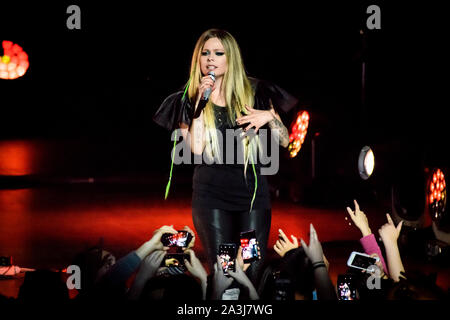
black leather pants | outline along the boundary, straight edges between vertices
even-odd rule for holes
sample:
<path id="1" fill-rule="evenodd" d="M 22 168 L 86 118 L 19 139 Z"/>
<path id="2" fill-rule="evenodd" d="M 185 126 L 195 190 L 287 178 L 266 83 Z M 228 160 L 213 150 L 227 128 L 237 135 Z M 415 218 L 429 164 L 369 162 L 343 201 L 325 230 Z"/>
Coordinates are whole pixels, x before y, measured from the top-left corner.
<path id="1" fill-rule="evenodd" d="M 193 208 L 193 221 L 198 235 L 205 251 L 210 272 L 212 272 L 214 263 L 217 261 L 216 256 L 218 255 L 219 245 L 223 243 L 235 243 L 238 249 L 240 242 L 240 232 L 255 229 L 257 239 L 260 249 L 261 259 L 253 262 L 247 271 L 246 274 L 256 287 L 261 273 L 261 268 L 265 258 L 271 223 L 271 210 L 253 209 L 250 213 L 247 211 L 229 211 L 218 209 L 213 209 Z"/>

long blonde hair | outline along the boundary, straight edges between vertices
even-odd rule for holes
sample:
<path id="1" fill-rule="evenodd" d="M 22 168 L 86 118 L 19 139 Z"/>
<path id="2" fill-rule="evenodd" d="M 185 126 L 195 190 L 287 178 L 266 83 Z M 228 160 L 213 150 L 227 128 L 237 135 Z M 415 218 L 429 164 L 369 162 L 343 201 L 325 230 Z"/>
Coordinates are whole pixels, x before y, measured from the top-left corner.
<path id="1" fill-rule="evenodd" d="M 196 44 L 191 61 L 190 76 L 188 83 L 188 95 L 191 101 L 196 101 L 197 94 L 202 75 L 200 67 L 200 59 L 203 48 L 206 41 L 212 38 L 217 38 L 222 43 L 227 59 L 228 68 L 223 77 L 222 84 L 222 88 L 225 97 L 227 112 L 233 126 L 234 127 L 236 123 L 235 119 L 248 113 L 244 106 L 247 105 L 253 108 L 254 102 L 254 91 L 248 78 L 245 70 L 239 46 L 233 36 L 226 31 L 218 29 L 209 29 L 201 35 Z M 206 136 L 206 144 L 205 149 L 207 156 L 211 159 L 217 158 L 220 154 L 220 150 L 215 123 L 214 107 L 210 100 L 206 106 L 203 112 Z M 243 139 L 244 161 L 244 172 L 246 172 L 248 161 L 255 163 L 259 140 L 256 135 L 252 140 L 248 138 Z"/>

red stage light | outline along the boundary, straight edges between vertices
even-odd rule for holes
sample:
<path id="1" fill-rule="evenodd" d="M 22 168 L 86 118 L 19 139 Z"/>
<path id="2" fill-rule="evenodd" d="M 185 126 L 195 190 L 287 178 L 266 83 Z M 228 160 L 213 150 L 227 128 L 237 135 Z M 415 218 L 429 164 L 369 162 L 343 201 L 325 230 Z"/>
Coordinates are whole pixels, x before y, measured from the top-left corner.
<path id="1" fill-rule="evenodd" d="M 2 44 L 4 55 L 0 57 L 0 79 L 15 79 L 23 76 L 26 72 L 29 66 L 28 56 L 18 44 L 14 44 L 10 41 L 4 40 Z"/>
<path id="2" fill-rule="evenodd" d="M 288 146 L 289 154 L 290 157 L 293 158 L 297 155 L 300 150 L 306 136 L 307 130 L 309 123 L 309 115 L 307 111 L 299 111 L 295 120 L 291 125 L 290 142 Z"/>
<path id="3" fill-rule="evenodd" d="M 427 190 L 428 196 L 427 195 L 428 205 L 431 216 L 433 220 L 437 220 L 441 218 L 444 214 L 446 209 L 446 185 L 444 173 L 439 169 L 435 169 L 430 176 L 431 177 L 428 184 Z"/>

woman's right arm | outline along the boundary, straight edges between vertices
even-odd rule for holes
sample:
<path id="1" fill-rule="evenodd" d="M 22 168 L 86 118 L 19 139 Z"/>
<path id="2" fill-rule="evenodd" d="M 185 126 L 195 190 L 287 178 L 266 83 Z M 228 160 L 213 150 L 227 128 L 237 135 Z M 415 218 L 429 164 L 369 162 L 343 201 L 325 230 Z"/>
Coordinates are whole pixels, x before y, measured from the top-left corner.
<path id="1" fill-rule="evenodd" d="M 201 155 L 205 147 L 205 135 L 204 114 L 203 109 L 199 117 L 192 120 L 190 128 L 187 124 L 181 123 L 180 126 L 184 141 L 190 146 L 192 152 L 197 155 Z M 209 75 L 202 77 L 198 92 L 197 98 L 195 106 L 195 111 L 199 104 L 200 99 L 203 95 L 204 91 L 208 88 L 211 88 L 213 92 L 215 88 L 215 84 Z"/>
<path id="2" fill-rule="evenodd" d="M 180 126 L 184 141 L 190 146 L 191 152 L 197 155 L 202 155 L 205 145 L 204 133 L 204 129 L 203 110 L 198 118 L 193 119 L 190 128 L 186 123 L 181 123 Z M 195 109 L 198 105 L 197 101 Z"/>

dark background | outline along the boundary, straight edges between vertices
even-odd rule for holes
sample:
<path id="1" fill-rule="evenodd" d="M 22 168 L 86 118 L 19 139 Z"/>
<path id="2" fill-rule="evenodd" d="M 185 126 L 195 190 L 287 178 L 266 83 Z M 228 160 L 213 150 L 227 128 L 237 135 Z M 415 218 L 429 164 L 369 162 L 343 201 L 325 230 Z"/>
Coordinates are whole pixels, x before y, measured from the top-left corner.
<path id="1" fill-rule="evenodd" d="M 97 171 L 110 169 L 112 173 L 121 170 L 139 172 L 155 169 L 168 172 L 170 152 L 170 134 L 152 122 L 152 116 L 164 98 L 184 85 L 188 77 L 191 55 L 197 38 L 208 28 L 216 27 L 228 30 L 235 36 L 240 45 L 249 75 L 275 82 L 299 98 L 299 106 L 289 114 L 282 115 L 286 125 L 290 124 L 297 110 L 307 109 L 312 117 L 303 153 L 311 152 L 308 148 L 314 133 L 321 133 L 320 157 L 329 172 L 338 172 L 337 167 L 349 166 L 350 157 L 365 144 L 379 144 L 384 153 L 407 158 L 415 157 L 432 165 L 447 164 L 448 133 L 445 94 L 446 53 L 444 47 L 446 36 L 445 14 L 440 2 L 429 3 L 370 1 L 260 2 L 185 3 L 128 1 L 121 4 L 107 2 L 63 1 L 59 3 L 1 4 L 0 37 L 20 44 L 29 55 L 30 67 L 25 76 L 15 81 L 0 81 L 1 107 L 0 139 L 35 139 L 88 141 L 97 149 L 117 149 L 108 162 L 98 161 Z M 381 7 L 381 30 L 366 30 L 367 6 L 375 3 Z M 81 7 L 81 30 L 68 30 L 66 26 L 66 9 L 72 3 Z M 361 62 L 366 60 L 366 105 L 361 104 Z M 360 30 L 364 31 L 366 44 L 365 51 Z M 113 156 L 122 159 L 114 164 Z M 398 150 L 408 150 L 406 154 Z"/>

